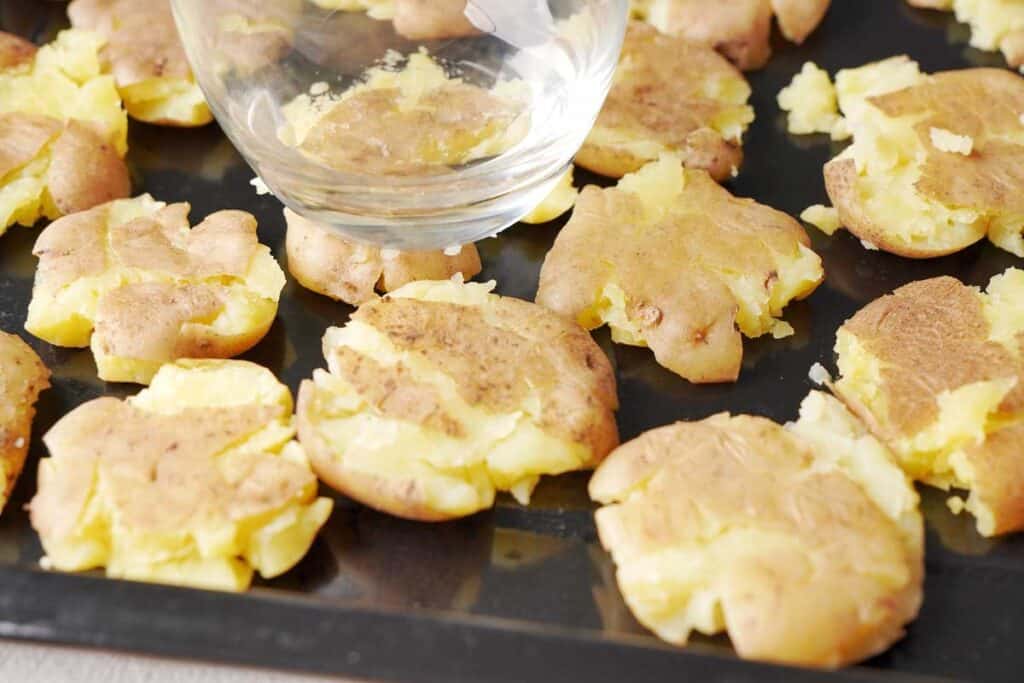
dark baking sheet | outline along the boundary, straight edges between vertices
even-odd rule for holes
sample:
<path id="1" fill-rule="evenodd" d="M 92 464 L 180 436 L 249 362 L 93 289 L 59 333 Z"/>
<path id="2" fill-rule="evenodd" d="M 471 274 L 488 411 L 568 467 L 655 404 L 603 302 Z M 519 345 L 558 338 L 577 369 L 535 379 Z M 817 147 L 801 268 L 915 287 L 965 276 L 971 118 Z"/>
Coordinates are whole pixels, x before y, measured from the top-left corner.
<path id="1" fill-rule="evenodd" d="M 823 675 L 743 662 L 735 658 L 725 638 L 698 638 L 684 651 L 663 646 L 632 619 L 614 584 L 612 564 L 598 546 L 582 474 L 544 480 L 530 509 L 503 498 L 493 511 L 445 525 L 419 525 L 389 518 L 342 500 L 306 559 L 286 575 L 239 596 L 108 580 L 98 575 L 61 575 L 38 570 L 41 548 L 22 508 L 35 489 L 34 467 L 43 453 L 38 436 L 75 405 L 103 394 L 128 395 L 139 388 L 98 383 L 89 351 L 59 350 L 29 338 L 54 373 L 54 388 L 42 397 L 30 461 L 0 525 L 0 636 L 385 680 L 436 681 L 518 681 L 529 680 L 650 681 L 679 680 L 778 681 L 815 680 Z M 623 439 L 677 419 L 701 418 L 724 409 L 790 420 L 808 389 L 807 370 L 816 360 L 831 366 L 834 331 L 843 320 L 875 296 L 915 279 L 949 273 L 977 285 L 1019 260 L 984 243 L 951 258 L 921 263 L 865 251 L 845 233 L 830 240 L 814 232 L 815 247 L 826 261 L 828 281 L 815 295 L 786 313 L 798 333 L 788 340 L 748 342 L 742 379 L 735 385 L 695 387 L 659 368 L 646 350 L 611 346 L 604 334 L 597 335 L 617 367 L 622 407 L 619 417 Z M 920 618 L 889 653 L 833 677 L 844 680 L 1021 679 L 1024 660 L 1024 536 L 990 541 L 977 536 L 968 517 L 953 517 L 935 491 L 923 490 L 928 533 L 926 598 Z M 965 31 L 945 15 L 911 10 L 900 0 L 836 0 L 826 23 L 801 49 L 780 42 L 769 68 L 751 76 L 758 119 L 749 134 L 746 163 L 732 190 L 794 214 L 825 198 L 820 168 L 835 150 L 825 137 L 791 138 L 774 102 L 775 94 L 808 58 L 831 70 L 901 53 L 912 55 L 927 71 L 1001 62 L 1001 58 L 964 48 Z M 283 221 L 275 199 L 256 196 L 249 184 L 252 173 L 215 126 L 193 131 L 161 130 L 132 122 L 129 155 L 139 192 L 146 191 L 165 201 L 191 201 L 195 219 L 222 208 L 244 208 L 259 216 L 261 237 L 283 262 Z M 265 340 L 246 358 L 268 365 L 294 388 L 321 363 L 320 338 L 327 325 L 342 323 L 350 310 L 288 283 L 278 320 Z M 532 299 L 541 261 L 559 226 L 518 227 L 480 245 L 488 277 L 497 279 L 500 293 Z M 14 228 L 0 240 L 0 329 L 22 333 L 35 263 L 29 252 L 39 229 Z M 0 28 L 44 41 L 63 25 L 64 4 L 34 0 L 0 0 Z"/>

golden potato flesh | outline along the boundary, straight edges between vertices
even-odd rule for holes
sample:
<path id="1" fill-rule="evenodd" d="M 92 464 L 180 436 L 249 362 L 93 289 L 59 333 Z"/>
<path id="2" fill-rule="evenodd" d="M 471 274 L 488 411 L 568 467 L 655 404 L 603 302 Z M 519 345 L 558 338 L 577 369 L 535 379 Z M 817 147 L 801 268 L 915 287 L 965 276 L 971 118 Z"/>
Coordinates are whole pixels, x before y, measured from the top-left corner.
<path id="1" fill-rule="evenodd" d="M 679 154 L 687 167 L 707 170 L 718 181 L 735 175 L 742 162 L 742 135 L 754 118 L 753 109 L 746 104 L 752 91 L 742 74 L 710 48 L 666 35 L 643 23 L 633 21 L 629 27 L 613 86 L 594 127 L 575 159 L 579 166 L 610 177 L 621 177 L 668 152 Z"/>
<path id="2" fill-rule="evenodd" d="M 979 532 L 986 536 L 1024 529 L 1024 290 L 1024 270 L 1011 269 L 991 280 L 986 294 L 948 277 L 912 283 L 868 305 L 839 329 L 836 346 L 841 377 L 835 384 L 836 393 L 892 448 L 911 477 L 945 489 L 954 488 L 971 491 L 964 508 L 976 516 Z M 959 498 L 951 504 L 960 508 Z"/>
<path id="3" fill-rule="evenodd" d="M 809 295 L 823 279 L 821 260 L 809 247 L 809 240 L 803 228 L 789 216 L 749 200 L 735 198 L 702 171 L 685 170 L 677 157 L 667 156 L 622 179 L 615 189 L 584 188 L 571 219 L 558 236 L 542 267 L 537 302 L 592 329 L 609 324 L 615 342 L 650 347 L 661 365 L 693 382 L 721 382 L 737 380 L 742 358 L 741 332 L 750 338 L 765 335 L 786 336 L 792 329 L 778 318 L 789 301 Z"/>
<path id="4" fill-rule="evenodd" d="M 0 512 L 2 512 L 23 468 L 28 450 L 32 423 L 35 413 L 34 405 L 40 393 L 49 386 L 49 371 L 31 348 L 17 336 L 0 331 L 0 415 Z"/>
<path id="5" fill-rule="evenodd" d="M 349 241 L 328 226 L 307 219 L 285 208 L 287 225 L 286 246 L 289 271 L 301 285 L 312 291 L 352 305 L 360 305 L 376 298 L 376 289 L 388 293 L 416 280 L 443 280 L 459 274 L 466 279 L 474 278 L 482 269 L 478 251 L 474 245 L 463 246 L 458 254 L 449 256 L 442 251 L 430 252 L 404 252 L 383 250 L 378 247 Z"/>
<path id="6" fill-rule="evenodd" d="M 641 3 L 634 3 L 634 15 L 645 19 L 661 31 L 716 49 L 743 70 L 757 69 L 765 65 L 771 56 L 771 29 L 773 16 L 777 19 L 783 35 L 792 42 L 802 43 L 820 24 L 830 6 L 830 0 L 732 0 L 728 2 L 708 2 L 704 0 L 646 0 Z"/>
<path id="7" fill-rule="evenodd" d="M 494 283 L 417 282 L 361 307 L 344 328 L 329 329 L 323 341 L 329 371 L 319 370 L 300 388 L 297 413 L 299 436 L 320 479 L 352 498 L 390 514 L 421 521 L 439 521 L 469 515 L 492 506 L 497 491 L 509 491 L 525 505 L 540 477 L 593 467 L 619 442 L 614 415 L 617 404 L 614 376 L 608 360 L 586 332 L 573 323 L 530 303 L 490 294 Z"/>
<path id="8" fill-rule="evenodd" d="M 267 248 L 257 242 L 255 218 L 242 211 L 222 211 L 211 215 L 195 228 L 189 228 L 187 203 L 167 205 L 144 195 L 131 200 L 120 200 L 57 220 L 40 234 L 33 252 L 40 259 L 25 329 L 41 339 L 59 346 L 92 347 L 101 380 L 147 384 L 162 364 L 181 358 L 227 358 L 243 353 L 261 340 L 273 322 L 286 278 Z"/>
<path id="9" fill-rule="evenodd" d="M 520 221 L 527 224 L 541 224 L 553 221 L 565 214 L 574 207 L 579 195 L 579 191 L 574 185 L 574 167 L 570 165 L 569 169 L 562 175 L 555 187 L 545 199 L 526 216 Z"/>
<path id="10" fill-rule="evenodd" d="M 135 119 L 155 124 L 186 127 L 203 125 L 212 121 L 212 115 L 191 71 L 171 13 L 170 0 L 73 0 L 68 7 L 68 14 L 73 27 L 90 31 L 102 36 L 106 43 L 101 53 L 104 70 L 113 75 L 128 112 Z"/>
<path id="11" fill-rule="evenodd" d="M 0 235 L 13 224 L 31 226 L 42 217 L 52 219 L 130 194 L 130 179 L 123 157 L 126 151 L 127 120 L 112 78 L 100 74 L 98 53 L 103 43 L 99 37 L 83 31 L 63 31 L 55 41 L 34 53 L 6 34 L 0 34 Z"/>
<path id="12" fill-rule="evenodd" d="M 998 246 L 1024 257 L 1024 153 L 1024 78 L 1000 69 L 971 69 L 923 76 L 907 58 L 896 58 L 837 74 L 838 101 L 846 117 L 843 124 L 853 136 L 853 145 L 826 165 L 824 173 L 828 192 L 843 225 L 865 242 L 886 251 L 913 258 L 929 258 L 957 252 L 987 236 Z"/>
<path id="13" fill-rule="evenodd" d="M 368 71 L 363 81 L 339 94 L 326 91 L 300 95 L 283 108 L 287 122 L 279 132 L 280 138 L 325 166 L 346 172 L 403 175 L 440 173 L 451 167 L 500 154 L 518 142 L 529 128 L 521 83 L 503 80 L 489 90 L 449 77 L 441 66 L 425 52 L 411 54 L 399 70 L 388 66 L 376 67 Z"/>
<path id="14" fill-rule="evenodd" d="M 1011 67 L 1024 69 L 1024 5 L 1017 0 L 907 0 L 911 5 L 930 9 L 955 10 L 957 20 L 970 26 L 971 32 L 971 45 L 976 48 L 988 51 L 1001 51 Z"/>
<path id="15" fill-rule="evenodd" d="M 922 597 L 923 526 L 914 489 L 883 447 L 830 396 L 813 392 L 803 403 L 800 420 L 790 431 L 762 418 L 721 414 L 700 422 L 678 424 L 650 431 L 614 450 L 590 482 L 590 496 L 605 506 L 595 513 L 599 536 L 617 564 L 617 580 L 626 602 L 638 620 L 667 642 L 684 645 L 694 630 L 709 634 L 727 631 L 740 657 L 806 666 L 838 667 L 878 654 L 903 635 L 903 626 L 916 616 Z"/>
<path id="16" fill-rule="evenodd" d="M 317 482 L 301 447 L 295 442 L 291 395 L 266 368 L 239 361 L 183 361 L 162 367 L 149 388 L 124 401 L 108 397 L 87 402 L 61 419 L 43 438 L 51 457 L 40 461 L 38 490 L 31 503 L 31 520 L 46 553 L 43 564 L 66 572 L 105 567 L 107 576 L 241 592 L 249 586 L 254 570 L 267 579 L 278 576 L 300 561 L 333 508 L 331 500 L 317 497 Z"/>

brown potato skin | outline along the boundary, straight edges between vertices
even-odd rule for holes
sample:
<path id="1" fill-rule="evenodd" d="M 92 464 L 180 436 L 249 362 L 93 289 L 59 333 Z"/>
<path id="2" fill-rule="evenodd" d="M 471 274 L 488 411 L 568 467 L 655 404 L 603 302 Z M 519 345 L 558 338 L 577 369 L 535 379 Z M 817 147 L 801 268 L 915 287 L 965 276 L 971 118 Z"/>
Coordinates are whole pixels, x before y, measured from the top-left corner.
<path id="1" fill-rule="evenodd" d="M 18 112 L 0 113 L 0 179 L 34 160 L 51 140 L 60 135 L 63 125 L 59 120 L 50 117 Z"/>
<path id="2" fill-rule="evenodd" d="M 397 0 L 395 6 L 394 26 L 397 33 L 410 40 L 433 40 L 464 37 L 478 35 L 479 31 L 465 16 L 466 0 Z"/>
<path id="3" fill-rule="evenodd" d="M 673 0 L 666 14 L 665 23 L 661 28 L 671 35 L 676 35 L 716 49 L 742 70 L 746 71 L 759 69 L 767 63 L 771 56 L 770 36 L 771 32 L 772 10 L 768 0 L 735 0 L 729 3 L 721 2 L 710 3 L 703 0 Z"/>
<path id="4" fill-rule="evenodd" d="M 0 70 L 16 67 L 31 61 L 37 51 L 37 47 L 32 43 L 16 35 L 0 31 Z"/>
<path id="5" fill-rule="evenodd" d="M 52 147 L 51 160 L 47 175 L 48 188 L 55 205 L 63 215 L 84 211 L 113 200 L 127 198 L 131 192 L 130 175 L 125 161 L 119 157 L 114 147 L 102 139 L 90 126 L 71 119 Z"/>
<path id="6" fill-rule="evenodd" d="M 6 485 L 0 497 L 0 513 L 3 509 L 3 504 L 9 497 L 24 466 L 29 447 L 32 421 L 35 415 L 35 404 L 40 393 L 50 386 L 49 379 L 50 373 L 36 353 L 18 336 L 0 331 L 0 433 L 0 459 L 7 473 Z"/>
<path id="7" fill-rule="evenodd" d="M 361 305 L 376 298 L 376 289 L 386 292 L 393 291 L 411 282 L 421 280 L 446 280 L 459 273 L 468 281 L 483 269 L 476 245 L 466 245 L 456 256 L 447 256 L 442 251 L 430 252 L 402 252 L 393 258 L 383 258 L 378 247 L 358 244 L 346 239 L 331 229 L 285 209 L 285 216 L 287 224 L 286 245 L 289 271 L 302 286 L 312 291 L 355 306 Z"/>
<path id="8" fill-rule="evenodd" d="M 595 124 L 595 129 L 627 131 L 637 139 L 654 141 L 680 155 L 686 167 L 706 170 L 717 181 L 725 181 L 743 164 L 742 144 L 726 140 L 710 126 L 715 115 L 736 107 L 723 104 L 703 94 L 701 85 L 711 74 L 720 78 L 744 79 L 742 74 L 726 60 L 711 49 L 680 38 L 662 34 L 647 24 L 633 20 L 627 30 L 622 59 L 631 69 L 615 81 Z M 623 147 L 603 144 L 597 136 L 591 134 L 576 155 L 576 165 L 601 175 L 617 178 L 636 171 L 652 159 L 638 157 Z"/>

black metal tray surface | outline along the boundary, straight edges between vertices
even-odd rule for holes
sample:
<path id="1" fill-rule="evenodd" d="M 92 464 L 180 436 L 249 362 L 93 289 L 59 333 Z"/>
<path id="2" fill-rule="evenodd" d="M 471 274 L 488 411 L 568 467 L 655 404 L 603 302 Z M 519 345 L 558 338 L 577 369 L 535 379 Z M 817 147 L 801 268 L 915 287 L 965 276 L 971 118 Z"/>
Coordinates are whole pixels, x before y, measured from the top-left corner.
<path id="1" fill-rule="evenodd" d="M 100 575 L 61 575 L 38 568 L 42 550 L 22 508 L 35 490 L 35 465 L 44 453 L 39 437 L 61 416 L 81 402 L 106 394 L 129 395 L 139 388 L 98 383 L 90 352 L 58 349 L 29 338 L 54 374 L 54 387 L 42 397 L 29 464 L 0 523 L 0 637 L 4 637 L 384 680 L 509 682 L 530 680 L 645 681 L 692 680 L 753 681 L 818 680 L 823 674 L 738 661 L 725 638 L 697 638 L 686 650 L 664 646 L 634 621 L 616 588 L 612 563 L 598 545 L 583 474 L 545 479 L 528 509 L 502 498 L 494 510 L 456 523 L 427 526 L 393 519 L 338 498 L 336 511 L 305 559 L 287 575 L 236 595 L 108 580 Z M 985 243 L 943 260 L 914 262 L 866 250 L 846 233 L 828 239 L 812 230 L 815 247 L 825 260 L 829 279 L 815 295 L 786 312 L 797 333 L 789 339 L 748 341 L 741 380 L 733 385 L 695 387 L 656 365 L 649 351 L 613 345 L 598 334 L 617 371 L 622 408 L 619 417 L 623 440 L 678 419 L 697 419 L 725 410 L 790 420 L 810 386 L 806 372 L 815 361 L 832 367 L 834 331 L 847 317 L 876 296 L 915 279 L 948 274 L 979 285 L 1019 260 Z M 831 676 L 841 680 L 1020 679 L 1024 670 L 1024 536 L 987 540 L 977 536 L 969 516 L 953 517 L 935 491 L 922 490 L 927 530 L 927 575 L 924 608 L 904 639 L 879 658 Z M 769 68 L 751 75 L 758 118 L 750 132 L 745 166 L 731 190 L 796 215 L 806 206 L 826 200 L 820 168 L 837 150 L 826 137 L 789 137 L 774 97 L 808 58 L 831 71 L 906 52 L 930 71 L 1003 61 L 965 47 L 965 30 L 944 14 L 911 10 L 900 0 L 836 0 L 824 26 L 800 49 L 779 40 Z M 195 219 L 222 208 L 245 208 L 258 216 L 261 237 L 283 262 L 284 223 L 276 199 L 256 196 L 249 184 L 253 174 L 215 125 L 187 132 L 131 123 L 129 156 L 137 188 L 165 201 L 191 201 Z M 327 326 L 345 322 L 350 309 L 288 283 L 278 320 L 265 340 L 247 358 L 269 366 L 293 389 L 321 363 L 320 338 Z M 496 278 L 500 293 L 532 299 L 542 259 L 560 227 L 518 226 L 480 245 L 487 278 Z M 39 229 L 14 228 L 0 240 L 0 329 L 22 333 L 35 264 L 30 251 Z M 62 26 L 65 5 L 33 0 L 0 0 L 0 27 L 42 42 Z"/>

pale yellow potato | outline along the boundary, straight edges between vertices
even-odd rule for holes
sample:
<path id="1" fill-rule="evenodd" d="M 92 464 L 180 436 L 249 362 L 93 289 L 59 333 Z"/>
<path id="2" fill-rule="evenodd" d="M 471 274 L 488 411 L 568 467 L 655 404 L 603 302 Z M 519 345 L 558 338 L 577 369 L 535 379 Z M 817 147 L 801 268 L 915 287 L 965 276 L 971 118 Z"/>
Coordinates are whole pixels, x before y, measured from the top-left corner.
<path id="1" fill-rule="evenodd" d="M 31 503 L 31 520 L 46 553 L 42 564 L 64 572 L 103 568 L 110 577 L 244 592 L 256 571 L 266 579 L 288 572 L 305 554 L 332 510 L 332 500 L 317 497 L 317 480 L 301 447 L 296 443 L 291 394 L 268 370 L 248 362 L 222 361 L 182 361 L 162 367 L 149 388 L 124 401 L 108 397 L 86 402 L 61 419 L 43 438 L 51 456 L 40 461 L 38 490 Z"/>
<path id="2" fill-rule="evenodd" d="M 28 451 L 32 424 L 35 413 L 34 407 L 40 393 L 50 386 L 49 381 L 50 373 L 36 353 L 16 335 L 0 332 L 0 514 L 2 512 L 23 468 Z"/>
<path id="3" fill-rule="evenodd" d="M 439 521 L 466 516 L 491 507 L 498 491 L 509 491 L 525 505 L 541 476 L 594 467 L 619 443 L 614 415 L 617 405 L 615 381 L 609 361 L 588 334 L 572 322 L 531 303 L 492 294 L 493 285 L 449 281 L 417 282 L 360 307 L 345 327 L 329 329 L 323 341 L 328 370 L 319 370 L 300 387 L 297 414 L 299 436 L 320 479 L 346 495 L 386 513 L 421 521 Z"/>
<path id="4" fill-rule="evenodd" d="M 589 483 L 590 496 L 604 506 L 595 513 L 599 536 L 617 564 L 617 581 L 628 606 L 641 623 L 672 644 L 685 645 L 694 630 L 710 635 L 727 631 L 740 657 L 804 666 L 832 668 L 860 661 L 883 651 L 903 635 L 903 626 L 916 616 L 922 599 L 923 559 L 923 525 L 915 490 L 884 447 L 832 397 L 813 391 L 802 404 L 800 420 L 788 430 L 763 418 L 721 414 L 699 422 L 680 423 L 650 431 L 614 450 Z"/>
<path id="5" fill-rule="evenodd" d="M 208 124 L 213 117 L 190 68 L 171 13 L 170 0 L 73 0 L 68 7 L 68 14 L 73 27 L 93 31 L 106 41 L 101 53 L 104 71 L 112 74 L 130 116 L 138 120 L 161 125 L 190 127 Z"/>
<path id="6" fill-rule="evenodd" d="M 630 23 L 612 88 L 593 128 L 576 157 L 577 165 L 600 174 L 617 178 L 633 172 L 665 153 L 678 153 L 688 168 L 704 169 L 720 181 L 735 175 L 743 162 L 742 136 L 754 117 L 754 111 L 747 103 L 752 91 L 742 74 L 712 49 L 663 34 L 641 22 Z"/>
<path id="7" fill-rule="evenodd" d="M 570 166 L 549 195 L 537 207 L 520 221 L 527 224 L 541 224 L 550 222 L 562 216 L 574 207 L 579 195 L 579 191 L 574 185 L 574 167 Z"/>
<path id="8" fill-rule="evenodd" d="M 971 492 L 966 502 L 953 498 L 954 509 L 966 509 L 976 517 L 978 530 L 985 537 L 1024 529 L 1024 319 L 1024 271 L 1011 269 L 989 282 L 987 294 L 947 276 L 913 283 L 869 304 L 839 329 L 836 346 L 840 376 L 833 389 L 893 451 L 911 477 L 941 488 L 963 489 Z"/>
<path id="9" fill-rule="evenodd" d="M 734 197 L 702 171 L 685 170 L 677 157 L 668 155 L 621 180 L 616 188 L 585 187 L 568 224 L 561 230 L 541 270 L 537 302 L 592 329 L 608 324 L 615 342 L 651 348 L 659 364 L 691 381 L 700 383 L 736 381 L 742 364 L 742 337 L 783 336 L 793 331 L 780 317 L 786 305 L 813 292 L 824 277 L 820 258 L 811 249 L 806 231 L 791 217 L 750 200 Z"/>
<path id="10" fill-rule="evenodd" d="M 913 62 L 903 56 L 837 74 L 838 100 L 846 118 L 832 131 L 835 138 L 843 128 L 853 135 L 853 144 L 824 167 L 826 186 L 843 225 L 860 239 L 883 250 L 911 258 L 930 258 L 957 252 L 984 238 L 1015 254 L 1024 256 L 1024 110 L 1024 78 L 1001 69 L 970 69 L 923 76 Z"/>
<path id="11" fill-rule="evenodd" d="M 130 177 L 123 159 L 126 152 L 127 120 L 112 78 L 100 74 L 98 54 L 104 42 L 95 34 L 71 29 L 60 33 L 55 41 L 34 52 L 19 39 L 0 33 L 0 235 L 13 224 L 31 226 L 43 217 L 52 219 L 130 194 Z"/>
<path id="12" fill-rule="evenodd" d="M 147 384 L 162 364 L 181 358 L 228 358 L 247 351 L 264 337 L 274 320 L 285 277 L 267 247 L 258 243 L 255 218 L 242 211 L 222 211 L 211 215 L 193 229 L 188 226 L 189 204 L 167 205 L 145 195 L 129 200 L 119 200 L 56 220 L 40 234 L 33 252 L 40 260 L 25 328 L 37 337 L 59 346 L 92 348 L 101 380 Z"/>
<path id="13" fill-rule="evenodd" d="M 1011 67 L 1024 69 L 1024 5 L 1018 0 L 908 0 L 909 4 L 918 7 L 954 11 L 958 21 L 968 24 L 971 30 L 971 46 L 988 51 L 1001 51 Z"/>
<path id="14" fill-rule="evenodd" d="M 446 172 L 449 168 L 503 153 L 522 139 L 529 127 L 523 83 L 503 80 L 488 90 L 448 76 L 443 67 L 424 50 L 410 55 L 400 67 L 384 65 L 368 70 L 361 82 L 340 93 L 319 90 L 300 95 L 282 108 L 286 122 L 277 133 L 282 141 L 327 167 L 352 173 L 402 175 L 426 175 Z"/>
<path id="15" fill-rule="evenodd" d="M 664 33 L 682 37 L 718 50 L 743 70 L 757 69 L 765 65 L 771 56 L 771 31 L 773 15 L 777 20 L 781 31 L 790 42 L 802 43 L 821 23 L 830 5 L 830 0 L 731 0 L 727 2 L 708 2 L 704 0 L 644 0 L 633 4 L 633 15 L 646 20 Z"/>
<path id="16" fill-rule="evenodd" d="M 482 268 L 478 251 L 473 244 L 462 247 L 458 254 L 450 256 L 441 251 L 431 252 L 404 252 L 384 250 L 376 246 L 365 245 L 348 240 L 327 226 L 307 219 L 285 208 L 284 213 L 287 225 L 286 244 L 289 272 L 305 288 L 343 302 L 357 306 L 371 301 L 377 297 L 376 291 L 390 292 L 416 280 L 441 280 L 460 275 L 467 280 L 478 274 Z"/>
<path id="17" fill-rule="evenodd" d="M 787 124 L 789 132 L 795 134 L 830 133 L 835 129 L 840 120 L 836 90 L 828 73 L 812 62 L 806 62 L 799 73 L 795 75 L 791 83 L 778 94 L 777 101 L 780 109 L 787 112 Z"/>

